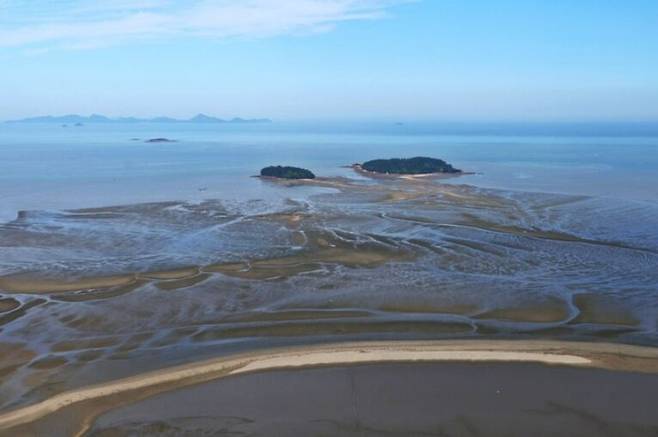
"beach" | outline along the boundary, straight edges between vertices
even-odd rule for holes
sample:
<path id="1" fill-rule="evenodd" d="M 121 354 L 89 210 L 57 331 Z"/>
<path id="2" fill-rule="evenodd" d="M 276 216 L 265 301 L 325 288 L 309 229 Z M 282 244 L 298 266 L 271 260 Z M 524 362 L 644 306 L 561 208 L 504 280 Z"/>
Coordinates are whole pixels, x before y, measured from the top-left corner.
<path id="1" fill-rule="evenodd" d="M 608 344 L 526 341 L 502 341 L 496 342 L 476 341 L 456 342 L 446 341 L 442 342 L 404 342 L 340 344 L 321 346 L 312 346 L 260 352 L 204 361 L 162 370 L 60 394 L 41 402 L 0 415 L 0 430 L 16 428 L 22 433 L 20 426 L 38 421 L 50 415 L 55 415 L 69 407 L 83 408 L 86 403 L 92 405 L 92 415 L 145 397 L 202 382 L 244 374 L 286 369 L 317 367 L 332 367 L 349 364 L 466 362 L 507 363 L 536 363 L 555 366 L 569 366 L 651 374 L 658 374 L 658 353 L 657 349 Z M 77 433 L 81 435 L 92 422 L 93 417 L 83 417 L 76 413 L 82 429 Z M 72 417 L 63 412 L 63 417 Z"/>

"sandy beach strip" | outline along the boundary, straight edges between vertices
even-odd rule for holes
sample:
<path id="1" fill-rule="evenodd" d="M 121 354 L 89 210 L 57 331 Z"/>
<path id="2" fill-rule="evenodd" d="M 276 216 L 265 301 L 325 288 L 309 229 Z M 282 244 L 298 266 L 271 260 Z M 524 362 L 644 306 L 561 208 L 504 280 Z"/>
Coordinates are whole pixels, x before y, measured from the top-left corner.
<path id="1" fill-rule="evenodd" d="M 545 341 L 505 341 L 467 340 L 463 341 L 401 341 L 331 344 L 258 351 L 246 354 L 217 358 L 164 369 L 97 385 L 61 393 L 38 403 L 0 414 L 0 429 L 6 429 L 34 421 L 73 404 L 94 400 L 138 390 L 157 388 L 159 393 L 188 385 L 234 375 L 281 369 L 368 363 L 435 362 L 457 361 L 468 362 L 527 362 L 558 365 L 590 367 L 658 373 L 658 348 L 601 343 Z"/>
<path id="2" fill-rule="evenodd" d="M 429 178 L 436 179 L 444 179 L 477 174 L 472 172 L 459 171 L 454 173 L 441 172 L 412 174 L 396 173 L 381 173 L 364 169 L 360 164 L 354 164 L 348 167 L 352 168 L 357 173 L 364 176 L 376 179 L 399 179 L 411 181 L 419 179 Z"/>

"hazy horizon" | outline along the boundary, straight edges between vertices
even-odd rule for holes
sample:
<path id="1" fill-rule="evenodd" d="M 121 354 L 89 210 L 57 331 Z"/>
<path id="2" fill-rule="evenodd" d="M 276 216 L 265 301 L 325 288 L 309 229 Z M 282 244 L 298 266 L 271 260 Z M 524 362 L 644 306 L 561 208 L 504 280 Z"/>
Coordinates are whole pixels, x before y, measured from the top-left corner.
<path id="1" fill-rule="evenodd" d="M 292 123 L 411 123 L 457 125 L 461 124 L 468 125 L 577 125 L 658 125 L 658 117 L 645 119 L 601 118 L 574 118 L 570 119 L 552 118 L 535 119 L 518 117 L 510 118 L 482 118 L 422 117 L 402 116 L 398 117 L 390 116 L 369 116 L 365 114 L 360 116 L 342 117 L 338 115 L 334 116 L 319 117 L 311 115 L 305 116 L 271 117 L 266 114 L 258 114 L 251 116 L 245 116 L 240 113 L 227 112 L 223 115 L 203 112 L 192 112 L 176 116 L 169 113 L 150 113 L 143 115 L 137 115 L 131 112 L 119 113 L 94 112 L 44 113 L 35 113 L 22 116 L 0 118 L 0 123 L 13 122 L 19 122 L 35 118 L 48 117 L 59 118 L 77 116 L 85 118 L 96 116 L 102 116 L 114 121 L 132 118 L 142 120 L 150 120 L 158 118 L 169 118 L 182 122 L 188 122 L 193 118 L 200 115 L 230 121 L 234 119 L 255 120 L 267 120 L 271 122 Z"/>
<path id="2" fill-rule="evenodd" d="M 656 2 L 570 2 L 532 3 L 515 0 L 470 3 L 418 0 L 253 0 L 238 2 L 223 0 L 125 0 L 102 5 L 90 0 L 66 0 L 26 2 L 0 0 L 0 63 L 11 67 L 2 69 L 0 97 L 7 104 L 0 108 L 0 120 L 46 115 L 97 113 L 112 116 L 187 118 L 201 112 L 223 118 L 270 118 L 278 120 L 400 120 L 565 122 L 658 121 L 658 28 L 655 24 L 658 8 Z"/>

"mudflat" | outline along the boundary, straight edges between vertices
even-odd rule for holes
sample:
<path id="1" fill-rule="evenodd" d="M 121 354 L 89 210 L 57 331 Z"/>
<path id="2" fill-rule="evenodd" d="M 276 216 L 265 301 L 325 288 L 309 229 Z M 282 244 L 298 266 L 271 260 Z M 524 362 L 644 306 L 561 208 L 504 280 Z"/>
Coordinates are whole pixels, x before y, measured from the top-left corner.
<path id="1" fill-rule="evenodd" d="M 101 437 L 139 435 L 189 435 L 208 433 L 212 435 L 280 435 L 412 436 L 441 435 L 464 436 L 556 435 L 591 436 L 654 436 L 658 431 L 654 396 L 658 389 L 658 375 L 550 366 L 525 363 L 459 363 L 376 364 L 297 370 L 280 370 L 232 377 L 167 393 L 108 412 L 97 419 L 87 435 Z"/>
<path id="2" fill-rule="evenodd" d="M 600 343 L 583 343 L 536 341 L 477 341 L 380 342 L 331 344 L 268 350 L 212 359 L 138 375 L 59 394 L 40 402 L 0 414 L 0 431 L 31 434 L 58 427 L 63 434 L 81 435 L 89 430 L 96 417 L 108 411 L 130 405 L 137 401 L 197 384 L 238 375 L 293 369 L 302 370 L 307 368 L 386 363 L 440 363 L 451 362 L 474 363 L 518 363 L 536 363 L 555 366 L 569 366 L 646 375 L 648 383 L 645 387 L 655 384 L 658 377 L 658 349 Z M 488 375 L 492 382 L 499 381 L 496 376 Z M 178 406 L 180 401 L 171 401 Z"/>

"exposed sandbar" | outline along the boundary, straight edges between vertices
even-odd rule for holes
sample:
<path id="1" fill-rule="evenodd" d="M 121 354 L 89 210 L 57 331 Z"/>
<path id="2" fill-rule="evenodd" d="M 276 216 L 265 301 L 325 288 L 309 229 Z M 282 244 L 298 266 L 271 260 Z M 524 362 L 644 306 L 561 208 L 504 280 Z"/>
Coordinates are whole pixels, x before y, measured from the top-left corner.
<path id="1" fill-rule="evenodd" d="M 133 274 L 111 276 L 86 278 L 67 281 L 62 281 L 51 279 L 43 279 L 26 275 L 11 275 L 0 277 L 0 288 L 6 292 L 17 293 L 45 294 L 53 292 L 62 292 L 101 288 L 117 287 L 129 285 L 136 281 L 136 276 Z"/>
<path id="2" fill-rule="evenodd" d="M 352 343 L 311 346 L 255 352 L 236 356 L 218 358 L 165 369 L 59 394 L 41 402 L 4 413 L 0 417 L 0 430 L 31 422 L 74 404 L 125 394 L 125 402 L 132 400 L 136 391 L 147 390 L 153 394 L 201 382 L 238 374 L 278 369 L 366 363 L 463 361 L 468 362 L 531 362 L 544 364 L 592 367 L 616 370 L 628 370 L 658 373 L 658 349 L 644 347 L 612 344 L 545 341 L 489 341 L 476 340 L 468 341 L 382 342 Z"/>
<path id="3" fill-rule="evenodd" d="M 12 311 L 17 308 L 20 307 L 20 302 L 15 299 L 11 298 L 0 298 L 0 313 Z"/>

